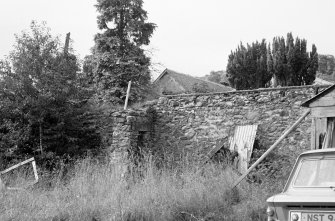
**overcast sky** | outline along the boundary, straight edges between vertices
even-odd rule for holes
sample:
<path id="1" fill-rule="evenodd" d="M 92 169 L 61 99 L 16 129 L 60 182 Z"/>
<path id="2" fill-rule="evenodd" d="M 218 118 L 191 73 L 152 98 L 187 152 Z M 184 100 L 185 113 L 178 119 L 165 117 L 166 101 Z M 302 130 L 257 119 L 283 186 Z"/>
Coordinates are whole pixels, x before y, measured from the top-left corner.
<path id="1" fill-rule="evenodd" d="M 163 64 L 159 69 L 169 68 L 179 72 L 196 76 L 208 75 L 211 70 L 222 70 L 226 68 L 228 56 L 231 50 L 235 50 L 240 41 L 246 44 L 264 38 L 269 42 L 275 36 L 286 36 L 287 32 L 292 32 L 294 36 L 307 39 L 308 43 L 308 50 L 311 50 L 311 44 L 315 43 L 320 54 L 335 54 L 335 0 L 232 0 L 145 0 L 144 8 L 148 13 L 149 21 L 156 23 L 158 27 L 155 32 L 149 48 L 153 53 L 153 62 Z M 31 20 L 46 21 L 54 35 L 59 35 L 64 39 L 67 32 L 71 32 L 71 37 L 73 41 L 73 47 L 81 58 L 90 53 L 90 48 L 94 45 L 93 36 L 97 31 L 96 18 L 97 14 L 94 5 L 96 0 L 0 0 L 0 58 L 9 53 L 14 42 L 14 34 L 28 28 Z"/>

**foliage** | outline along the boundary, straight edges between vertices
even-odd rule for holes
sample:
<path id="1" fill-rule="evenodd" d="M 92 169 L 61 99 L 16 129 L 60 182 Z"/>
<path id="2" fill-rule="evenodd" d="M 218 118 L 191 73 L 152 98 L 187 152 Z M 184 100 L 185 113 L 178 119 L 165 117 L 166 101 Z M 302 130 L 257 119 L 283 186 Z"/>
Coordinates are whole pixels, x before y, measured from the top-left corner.
<path id="1" fill-rule="evenodd" d="M 209 75 L 206 75 L 203 79 L 216 83 L 221 84 L 227 86 L 229 86 L 229 82 L 226 75 L 226 72 L 222 70 L 218 70 L 220 71 L 211 71 Z"/>
<path id="2" fill-rule="evenodd" d="M 96 6 L 97 10 L 99 14 L 98 19 L 98 28 L 102 31 L 95 35 L 95 45 L 92 50 L 92 55 L 86 57 L 84 65 L 84 71 L 89 78 L 88 82 L 91 82 L 95 89 L 99 100 L 104 102 L 121 103 L 125 99 L 128 82 L 132 80 L 132 87 L 130 100 L 133 101 L 139 100 L 143 97 L 144 91 L 150 82 L 150 74 L 149 70 L 150 60 L 145 54 L 144 50 L 140 47 L 143 45 L 148 45 L 151 37 L 155 28 L 155 24 L 146 22 L 147 18 L 147 12 L 142 8 L 143 4 L 143 0 L 98 0 Z"/>
<path id="3" fill-rule="evenodd" d="M 206 93 L 211 92 L 211 91 L 208 86 L 205 82 L 200 82 L 202 83 L 194 83 L 192 86 L 192 91 L 195 93 Z"/>
<path id="4" fill-rule="evenodd" d="M 88 148 L 96 148 L 99 144 L 99 139 L 95 132 L 94 125 L 90 122 L 93 115 L 85 104 L 89 94 L 81 86 L 77 80 L 77 73 L 80 69 L 77 59 L 73 54 L 62 52 L 59 39 L 51 36 L 50 31 L 45 25 L 45 23 L 39 24 L 33 21 L 30 28 L 30 32 L 24 32 L 20 35 L 16 35 L 16 43 L 13 50 L 10 54 L 7 61 L 2 61 L 1 66 L 0 94 L 1 98 L 0 115 L 1 126 L 0 131 L 0 139 L 2 151 L 8 157 L 30 155 L 40 152 L 46 154 L 50 152 L 58 155 L 69 154 L 74 155 L 82 153 Z"/>
<path id="5" fill-rule="evenodd" d="M 260 43 L 258 42 L 245 46 L 241 43 L 236 50 L 229 55 L 227 67 L 227 76 L 231 85 L 237 89 L 251 89 L 270 86 L 270 81 L 273 76 L 274 80 L 274 86 L 287 86 L 308 85 L 314 82 L 318 65 L 318 56 L 316 46 L 312 44 L 312 50 L 309 54 L 307 51 L 307 40 L 298 38 L 298 37 L 294 40 L 292 33 L 288 33 L 285 41 L 285 37 L 274 37 L 271 50 L 270 45 L 266 46 L 265 39 Z"/>
<path id="6" fill-rule="evenodd" d="M 209 76 L 207 78 L 208 81 L 211 81 L 216 83 L 220 83 L 221 81 L 221 75 L 223 75 L 223 71 L 211 71 Z"/>
<path id="7" fill-rule="evenodd" d="M 321 54 L 317 57 L 319 58 L 319 62 L 318 71 L 322 73 L 323 74 L 332 75 L 334 73 L 335 69 L 335 59 L 333 55 L 321 55 Z"/>
<path id="8" fill-rule="evenodd" d="M 274 38 L 273 43 L 272 51 L 273 59 L 273 70 L 276 83 L 282 86 L 308 85 L 313 83 L 315 79 L 316 73 L 318 66 L 318 56 L 314 43 L 312 46 L 312 50 L 309 54 L 307 51 L 307 41 L 304 39 L 296 38 L 295 43 L 292 33 L 287 33 L 286 43 L 284 37 L 278 37 Z"/>
<path id="9" fill-rule="evenodd" d="M 242 89 L 251 89 L 263 87 L 266 87 L 272 76 L 267 70 L 268 57 L 266 41 L 262 40 L 263 41 L 250 44 L 252 45 L 247 44 L 247 48 L 241 43 L 236 50 L 229 55 L 227 67 L 227 76 L 230 83 L 233 87 L 239 90 Z"/>

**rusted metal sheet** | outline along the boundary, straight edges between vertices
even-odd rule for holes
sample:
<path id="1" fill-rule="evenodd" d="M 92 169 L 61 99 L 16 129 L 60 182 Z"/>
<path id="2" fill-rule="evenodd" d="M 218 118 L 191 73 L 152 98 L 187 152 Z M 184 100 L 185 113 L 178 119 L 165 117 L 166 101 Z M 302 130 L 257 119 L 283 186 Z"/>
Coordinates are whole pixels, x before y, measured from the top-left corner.
<path id="1" fill-rule="evenodd" d="M 229 147 L 230 151 L 237 151 L 239 155 L 239 159 L 237 163 L 237 165 L 239 172 L 243 173 L 247 171 L 248 169 L 248 164 L 250 160 L 253 149 L 253 147 L 256 136 L 258 125 L 247 125 L 243 126 L 238 126 L 235 128 L 234 137 L 230 138 Z"/>

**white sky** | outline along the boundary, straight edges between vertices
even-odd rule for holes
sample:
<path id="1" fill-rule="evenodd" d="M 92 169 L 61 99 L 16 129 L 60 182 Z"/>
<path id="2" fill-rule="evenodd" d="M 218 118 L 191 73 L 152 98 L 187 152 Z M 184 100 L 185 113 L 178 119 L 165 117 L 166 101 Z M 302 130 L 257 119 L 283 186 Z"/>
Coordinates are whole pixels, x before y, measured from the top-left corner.
<path id="1" fill-rule="evenodd" d="M 212 70 L 221 70 L 226 68 L 228 56 L 231 50 L 235 50 L 240 41 L 246 44 L 264 38 L 271 41 L 274 36 L 286 36 L 287 32 L 292 32 L 294 36 L 307 39 L 308 43 L 308 50 L 311 50 L 311 44 L 315 43 L 320 54 L 335 54 L 335 0 L 205 0 L 144 0 L 144 8 L 148 13 L 149 21 L 157 24 L 157 28 L 151 41 L 150 48 L 153 52 L 153 62 L 162 64 L 161 69 L 166 67 L 182 73 L 198 76 L 206 75 Z M 74 41 L 73 47 L 82 59 L 94 44 L 93 37 L 97 31 L 96 18 L 97 14 L 94 5 L 96 0 L 0 0 L 0 58 L 9 53 L 14 42 L 14 34 L 28 28 L 32 20 L 40 21 L 44 20 L 51 29 L 54 35 L 60 35 L 63 40 L 67 32 L 71 32 L 71 37 Z"/>

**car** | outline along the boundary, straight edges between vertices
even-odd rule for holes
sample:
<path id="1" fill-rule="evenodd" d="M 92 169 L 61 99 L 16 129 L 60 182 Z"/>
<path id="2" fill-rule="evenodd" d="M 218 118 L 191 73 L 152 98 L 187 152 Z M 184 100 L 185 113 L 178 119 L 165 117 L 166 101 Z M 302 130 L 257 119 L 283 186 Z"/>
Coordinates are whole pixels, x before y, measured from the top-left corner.
<path id="1" fill-rule="evenodd" d="M 267 199 L 267 216 L 268 221 L 335 221 L 335 148 L 331 148 L 327 149 L 324 149 L 308 151 L 303 153 L 298 157 L 284 188 L 282 192 Z"/>

